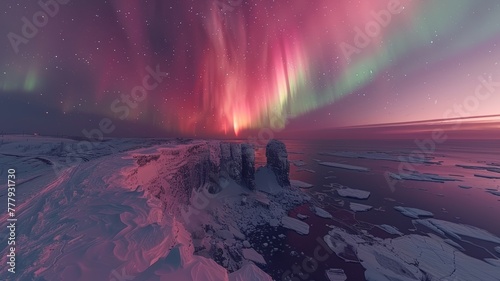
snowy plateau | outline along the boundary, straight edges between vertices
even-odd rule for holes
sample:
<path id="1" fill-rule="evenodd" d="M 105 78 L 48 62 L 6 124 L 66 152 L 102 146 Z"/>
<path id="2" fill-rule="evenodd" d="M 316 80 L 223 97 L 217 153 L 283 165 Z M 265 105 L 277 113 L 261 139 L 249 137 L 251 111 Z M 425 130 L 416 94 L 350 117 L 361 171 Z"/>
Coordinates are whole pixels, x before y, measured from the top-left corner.
<path id="1" fill-rule="evenodd" d="M 287 210 L 307 199 L 299 190 L 291 188 L 288 177 L 289 164 L 284 151 L 271 151 L 273 143 L 268 144 L 268 165 L 255 172 L 253 148 L 248 145 L 214 141 L 142 139 L 117 139 L 95 143 L 92 150 L 79 150 L 80 140 L 38 137 L 11 136 L 2 138 L 0 146 L 2 167 L 16 168 L 18 179 L 17 209 L 19 253 L 15 278 L 3 270 L 0 280 L 223 280 L 273 280 L 257 266 L 266 263 L 263 257 L 253 249 L 246 239 L 255 227 L 272 223 L 278 225 L 287 222 Z M 255 178 L 260 182 L 264 181 L 273 192 L 259 191 L 254 182 Z M 0 237 L 2 241 L 0 250 L 6 251 L 6 237 Z M 2 213 L 1 220 L 3 229 L 8 216 Z M 4 265 L 8 258 L 3 254 L 0 260 Z M 277 142 L 276 149 L 285 149 Z"/>

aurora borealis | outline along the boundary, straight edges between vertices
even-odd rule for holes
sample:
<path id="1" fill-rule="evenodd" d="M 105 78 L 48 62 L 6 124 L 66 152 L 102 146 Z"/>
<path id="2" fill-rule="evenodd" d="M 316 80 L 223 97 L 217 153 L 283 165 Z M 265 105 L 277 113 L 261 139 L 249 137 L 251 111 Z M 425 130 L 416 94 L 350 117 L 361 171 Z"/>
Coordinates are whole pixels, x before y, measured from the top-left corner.
<path id="1" fill-rule="evenodd" d="M 113 102 L 142 83 L 146 67 L 158 67 L 169 75 L 131 110 L 123 124 L 145 125 L 156 134 L 192 136 L 232 136 L 267 127 L 292 131 L 360 125 L 441 119 L 447 110 L 467 99 L 481 83 L 478 77 L 500 82 L 500 5 L 499 1 L 446 0 L 442 1 L 390 0 L 363 1 L 299 0 L 282 1 L 224 0 L 196 1 L 72 1 L 59 5 L 59 9 L 35 35 L 14 48 L 8 33 L 22 35 L 23 17 L 31 20 L 36 12 L 43 9 L 36 1 L 1 1 L 1 30 L 0 101 L 4 114 L 19 116 L 16 130 L 44 132 L 43 126 L 52 127 L 55 119 L 84 119 L 83 123 L 61 122 L 57 132 L 76 134 L 84 128 L 97 127 L 100 118 L 120 119 L 109 107 Z M 469 113 L 473 116 L 499 115 L 500 89 Z M 355 44 L 360 32 L 364 34 L 365 44 Z M 357 49 L 346 55 L 347 45 Z M 19 113 L 26 104 L 30 109 Z"/>

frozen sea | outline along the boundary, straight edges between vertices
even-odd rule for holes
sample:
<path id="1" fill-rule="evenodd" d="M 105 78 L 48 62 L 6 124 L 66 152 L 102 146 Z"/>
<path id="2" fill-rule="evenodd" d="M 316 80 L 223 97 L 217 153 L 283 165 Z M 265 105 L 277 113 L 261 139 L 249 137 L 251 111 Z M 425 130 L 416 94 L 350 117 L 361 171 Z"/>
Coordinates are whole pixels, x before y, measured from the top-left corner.
<path id="1" fill-rule="evenodd" d="M 500 238 L 500 224 L 497 217 L 500 212 L 500 178 L 500 141 L 448 141 L 443 144 L 437 144 L 433 150 L 422 151 L 413 140 L 383 141 L 310 141 L 288 140 L 286 144 L 291 165 L 290 178 L 313 186 L 302 191 L 311 195 L 315 204 L 333 215 L 333 219 L 325 219 L 314 214 L 306 204 L 291 211 L 289 215 L 296 218 L 298 214 L 308 216 L 304 221 L 310 225 L 310 233 L 306 237 L 285 229 L 287 236 L 286 243 L 294 248 L 287 251 L 264 255 L 269 262 L 268 266 L 276 280 L 285 280 L 282 275 L 296 264 L 301 265 L 307 257 L 315 256 L 313 252 L 318 245 L 317 238 L 323 238 L 333 225 L 350 230 L 354 233 L 365 231 L 373 236 L 383 238 L 399 237 L 382 230 L 379 226 L 384 225 L 396 228 L 402 235 L 435 233 L 428 228 L 414 223 L 412 219 L 393 208 L 397 206 L 415 208 L 431 212 L 435 219 L 481 228 Z M 327 280 L 324 272 L 330 268 L 343 268 L 349 280 L 365 280 L 363 267 L 358 263 L 347 262 L 333 254 L 326 262 L 319 262 L 317 268 L 308 268 L 307 280 Z M 474 238 L 468 238 L 463 241 L 452 239 L 463 247 L 465 254 L 478 259 L 493 258 L 500 255 L 493 250 L 496 244 Z M 368 199 L 347 198 L 340 196 L 337 190 L 346 188 L 357 189 L 370 192 Z M 351 203 L 367 205 L 374 207 L 368 211 L 358 212 L 351 211 Z M 265 165 L 265 149 L 258 149 L 257 154 L 257 165 Z M 391 175 L 415 175 L 399 180 Z M 326 162 L 335 163 L 334 167 L 322 165 Z M 355 169 L 350 166 L 367 169 Z"/>

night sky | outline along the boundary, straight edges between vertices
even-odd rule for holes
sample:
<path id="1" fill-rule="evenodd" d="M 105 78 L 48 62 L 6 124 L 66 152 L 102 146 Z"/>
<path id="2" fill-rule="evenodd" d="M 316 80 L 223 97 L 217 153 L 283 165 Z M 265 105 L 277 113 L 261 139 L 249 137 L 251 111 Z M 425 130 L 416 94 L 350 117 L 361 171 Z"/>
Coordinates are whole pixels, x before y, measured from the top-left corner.
<path id="1" fill-rule="evenodd" d="M 20 1 L 6 0 L 0 2 L 0 105 L 1 131 L 9 133 L 27 132 L 31 133 L 81 135 L 81 130 L 98 128 L 102 118 L 109 118 L 116 129 L 109 136 L 164 136 L 229 137 L 253 134 L 263 128 L 293 132 L 350 126 L 405 122 L 475 116 L 498 116 L 489 119 L 500 120 L 500 1 L 448 0 L 431 1 L 391 0 L 362 1 L 332 0 L 221 0 L 67 1 L 59 0 L 58 9 L 52 4 L 44 8 L 53 14 L 47 16 L 38 1 Z M 457 114 L 457 106 L 465 104 L 466 109 Z M 32 28 L 33 17 L 40 27 Z"/>

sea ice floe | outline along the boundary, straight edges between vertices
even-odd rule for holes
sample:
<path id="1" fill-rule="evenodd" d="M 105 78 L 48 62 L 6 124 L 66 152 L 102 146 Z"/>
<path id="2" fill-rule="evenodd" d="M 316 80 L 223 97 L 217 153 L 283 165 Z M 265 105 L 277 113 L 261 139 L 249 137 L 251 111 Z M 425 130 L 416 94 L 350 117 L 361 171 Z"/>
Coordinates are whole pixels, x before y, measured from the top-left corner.
<path id="1" fill-rule="evenodd" d="M 442 235 L 446 235 L 461 241 L 465 237 L 469 237 L 481 240 L 495 243 L 500 244 L 500 238 L 491 233 L 487 231 L 473 226 L 455 223 L 447 221 L 435 219 L 418 219 L 413 221 L 415 222 L 428 227 L 434 231 Z"/>
<path id="2" fill-rule="evenodd" d="M 308 169 L 300 168 L 296 170 L 299 171 L 305 171 L 311 173 L 316 173 L 316 171 L 311 169 Z"/>
<path id="3" fill-rule="evenodd" d="M 286 217 L 283 217 L 281 222 L 282 222 L 283 227 L 293 230 L 300 234 L 305 235 L 309 234 L 309 226 L 308 224 L 304 222 L 288 216 L 284 216 Z"/>
<path id="4" fill-rule="evenodd" d="M 455 178 L 442 176 L 434 174 L 432 174 L 413 172 L 415 173 L 389 173 L 389 176 L 394 179 L 398 180 L 402 180 L 423 181 L 428 182 L 443 183 L 449 181 L 462 181 L 460 180 Z"/>
<path id="5" fill-rule="evenodd" d="M 308 218 L 309 218 L 309 216 L 301 214 L 297 214 L 297 217 L 302 220 L 304 220 Z"/>
<path id="6" fill-rule="evenodd" d="M 323 209 L 318 207 L 314 207 L 314 211 L 317 216 L 324 218 L 331 219 L 332 217 L 332 215 L 330 213 Z"/>
<path id="7" fill-rule="evenodd" d="M 489 258 L 485 258 L 485 261 L 492 265 L 500 268 L 500 259 Z"/>
<path id="8" fill-rule="evenodd" d="M 487 192 L 491 194 L 496 196 L 500 196 L 500 191 L 498 190 L 487 190 Z"/>
<path id="9" fill-rule="evenodd" d="M 343 281 L 347 280 L 347 277 L 343 270 L 344 269 L 327 269 L 325 273 L 329 281 Z"/>
<path id="10" fill-rule="evenodd" d="M 356 166 L 345 164 L 330 162 L 319 162 L 320 165 L 337 168 L 355 171 L 365 172 L 370 170 L 369 169 L 364 167 Z"/>
<path id="11" fill-rule="evenodd" d="M 500 268 L 489 263 L 466 255 L 445 242 L 442 238 L 432 234 L 426 236 L 413 234 L 395 238 L 381 239 L 376 239 L 365 234 L 352 234 L 339 227 L 334 227 L 324 238 L 325 242 L 334 251 L 336 255 L 345 260 L 360 263 L 365 269 L 365 278 L 370 281 L 391 280 L 413 281 L 418 280 L 445 280 L 468 281 L 474 280 L 491 281 L 499 281 Z"/>
<path id="12" fill-rule="evenodd" d="M 480 174 L 474 174 L 475 177 L 477 177 L 489 179 L 500 179 L 500 176 L 495 176 Z"/>
<path id="13" fill-rule="evenodd" d="M 258 253 L 252 248 L 246 248 L 242 250 L 242 254 L 245 259 L 264 265 L 267 264 L 263 256 Z"/>
<path id="14" fill-rule="evenodd" d="M 338 189 L 337 192 L 340 196 L 345 197 L 359 199 L 366 199 L 370 196 L 370 192 L 362 190 L 349 188 L 344 188 L 342 189 Z"/>
<path id="15" fill-rule="evenodd" d="M 322 154 L 333 156 L 350 158 L 354 158 L 376 160 L 381 160 L 390 161 L 403 162 L 423 164 L 438 164 L 438 162 L 434 162 L 432 157 L 427 157 L 423 158 L 417 157 L 403 157 L 403 155 L 394 154 L 390 154 L 385 152 L 359 151 L 354 152 L 348 151 L 339 151 L 341 152 L 325 153 Z"/>
<path id="16" fill-rule="evenodd" d="M 295 187 L 302 188 L 306 189 L 309 188 L 313 187 L 313 185 L 299 180 L 290 180 L 291 185 Z"/>
<path id="17" fill-rule="evenodd" d="M 390 234 L 397 235 L 403 235 L 396 227 L 385 224 L 381 224 L 383 225 L 378 225 L 379 228 L 385 231 Z"/>
<path id="18" fill-rule="evenodd" d="M 461 245 L 450 239 L 446 239 L 443 241 L 454 247 L 462 251 L 466 251 L 465 250 Z"/>
<path id="19" fill-rule="evenodd" d="M 399 206 L 395 206 L 394 209 L 400 212 L 404 215 L 415 219 L 426 217 L 433 217 L 434 215 L 433 213 L 423 210 L 415 208 L 405 207 Z"/>
<path id="20" fill-rule="evenodd" d="M 362 212 L 371 210 L 373 207 L 368 205 L 356 203 L 351 202 L 349 206 L 352 211 L 357 212 Z"/>

